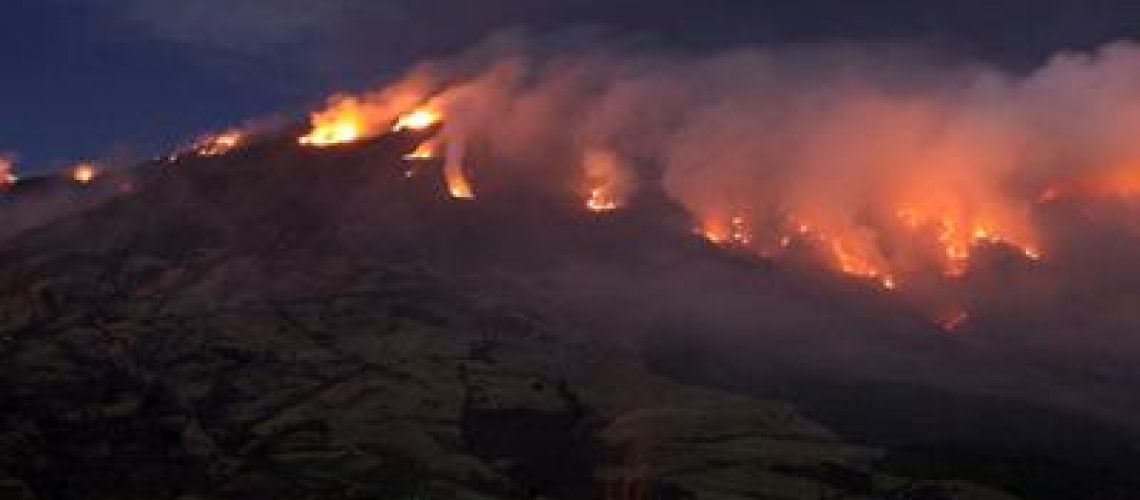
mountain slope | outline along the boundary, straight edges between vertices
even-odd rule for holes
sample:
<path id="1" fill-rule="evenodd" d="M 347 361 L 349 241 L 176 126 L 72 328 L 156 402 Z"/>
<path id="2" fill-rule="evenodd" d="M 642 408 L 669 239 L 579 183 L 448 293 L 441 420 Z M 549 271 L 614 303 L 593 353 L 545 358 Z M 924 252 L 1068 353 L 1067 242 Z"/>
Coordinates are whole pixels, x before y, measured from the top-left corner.
<path id="1" fill-rule="evenodd" d="M 876 471 L 877 449 L 850 444 L 785 404 L 684 384 L 654 373 L 638 361 L 637 334 L 621 339 L 623 325 L 582 316 L 585 293 L 535 293 L 547 286 L 566 288 L 585 263 L 603 261 L 622 269 L 649 256 L 657 263 L 697 256 L 719 270 L 741 266 L 669 224 L 675 216 L 664 203 L 604 221 L 566 208 L 568 201 L 515 193 L 473 202 L 446 201 L 430 168 L 407 180 L 399 156 L 415 144 L 415 137 L 392 136 L 337 151 L 305 151 L 285 140 L 269 141 L 227 156 L 148 165 L 133 174 L 132 190 L 76 214 L 36 226 L 6 241 L 0 255 L 0 464 L 0 485 L 13 495 L 47 499 L 98 498 L 1008 498 L 1001 493 L 969 484 L 911 481 Z M 612 241 L 639 241 L 623 248 Z"/>

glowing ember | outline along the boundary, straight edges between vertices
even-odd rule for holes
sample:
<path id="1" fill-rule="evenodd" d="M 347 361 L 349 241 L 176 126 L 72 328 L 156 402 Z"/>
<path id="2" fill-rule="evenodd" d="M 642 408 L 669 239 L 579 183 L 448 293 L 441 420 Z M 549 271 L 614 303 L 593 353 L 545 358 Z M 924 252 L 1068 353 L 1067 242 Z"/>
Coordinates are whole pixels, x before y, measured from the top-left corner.
<path id="1" fill-rule="evenodd" d="M 731 231 L 729 237 L 730 241 L 738 245 L 747 245 L 751 243 L 752 239 L 751 235 L 748 229 L 747 224 L 744 218 L 740 216 L 733 216 L 730 222 Z"/>
<path id="2" fill-rule="evenodd" d="M 592 149 L 584 152 L 582 161 L 586 187 L 586 208 L 595 212 L 605 212 L 617 210 L 622 207 L 625 196 L 625 188 L 629 183 L 621 160 L 617 155 L 610 151 L 602 149 Z"/>
<path id="3" fill-rule="evenodd" d="M 418 109 L 400 117 L 392 128 L 393 132 L 410 131 L 420 131 L 428 129 L 438 124 L 442 121 L 441 115 L 434 111 L 427 109 Z"/>
<path id="4" fill-rule="evenodd" d="M 723 226 L 714 222 L 706 222 L 701 227 L 694 229 L 694 233 L 702 237 L 711 243 L 716 244 L 722 244 L 728 241 L 728 230 L 724 229 Z"/>
<path id="5" fill-rule="evenodd" d="M 245 134 L 242 131 L 234 129 L 215 135 L 206 137 L 198 141 L 193 148 L 198 155 L 207 157 L 223 155 L 233 150 L 242 144 L 245 138 Z"/>
<path id="6" fill-rule="evenodd" d="M 587 208 L 592 211 L 597 212 L 605 212 L 617 210 L 621 205 L 609 195 L 604 188 L 592 188 L 587 203 Z"/>
<path id="7" fill-rule="evenodd" d="M 854 251 L 841 240 L 833 239 L 830 243 L 830 250 L 833 258 L 839 270 L 846 275 L 878 281 L 885 289 L 896 289 L 896 283 L 894 278 L 873 262 L 871 258 Z"/>
<path id="8" fill-rule="evenodd" d="M 735 215 L 727 219 L 727 222 L 711 220 L 706 222 L 698 232 L 709 241 L 717 245 L 736 246 L 743 247 L 751 244 L 753 240 L 747 220 L 743 216 Z"/>
<path id="9" fill-rule="evenodd" d="M 71 172 L 71 179 L 75 182 L 81 184 L 88 184 L 94 181 L 98 174 L 97 168 L 93 164 L 87 163 L 83 163 L 74 167 Z"/>
<path id="10" fill-rule="evenodd" d="M 946 315 L 941 319 L 938 322 L 941 329 L 949 333 L 955 332 L 959 330 L 969 321 L 970 317 L 968 312 L 961 310 L 956 310 Z"/>

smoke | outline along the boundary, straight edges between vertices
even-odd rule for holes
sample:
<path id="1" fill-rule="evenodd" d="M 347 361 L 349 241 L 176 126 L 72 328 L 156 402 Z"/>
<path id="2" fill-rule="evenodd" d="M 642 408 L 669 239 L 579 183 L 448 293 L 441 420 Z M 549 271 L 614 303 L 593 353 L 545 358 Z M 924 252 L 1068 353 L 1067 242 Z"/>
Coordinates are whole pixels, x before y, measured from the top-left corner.
<path id="1" fill-rule="evenodd" d="M 315 116 L 315 125 L 342 120 L 347 112 L 367 136 L 380 134 L 401 113 L 420 104 L 447 117 L 441 139 L 481 153 L 474 175 L 487 181 L 527 179 L 573 193 L 601 194 L 618 206 L 636 193 L 637 185 L 661 175 L 664 189 L 698 218 L 702 230 L 720 241 L 731 231 L 760 253 L 770 254 L 795 243 L 815 247 L 823 260 L 849 274 L 879 280 L 892 289 L 900 280 L 919 281 L 932 267 L 951 277 L 965 274 L 980 246 L 1005 246 L 1034 261 L 1042 258 L 1044 239 L 1035 219 L 1041 197 L 1088 190 L 1129 191 L 1140 149 L 1133 140 L 1140 50 L 1129 42 L 1109 45 L 1091 54 L 1062 54 L 1029 75 L 1013 75 L 983 65 L 926 63 L 922 53 L 845 47 L 734 51 L 710 55 L 663 54 L 625 49 L 552 51 L 501 41 L 468 57 L 422 65 L 401 82 L 364 97 L 337 96 L 329 109 Z"/>
<path id="2" fill-rule="evenodd" d="M 1007 355 L 1023 361 L 1033 374 L 1074 370 L 1073 366 L 1098 366 L 1097 384 L 1117 388 L 1139 380 L 1126 362 L 1140 347 L 1128 333 L 1140 320 L 1123 306 L 1140 279 L 1131 253 L 1139 248 L 1131 196 L 1140 190 L 1140 46 L 1130 42 L 1112 43 L 1091 52 L 1059 53 L 1035 70 L 1016 74 L 981 63 L 949 62 L 933 53 L 882 46 L 818 46 L 777 49 L 744 49 L 715 53 L 676 53 L 603 43 L 554 48 L 517 39 L 499 39 L 464 56 L 422 64 L 389 88 L 353 99 L 355 110 L 369 117 L 366 136 L 382 133 L 399 114 L 418 106 L 440 113 L 445 123 L 437 139 L 448 145 L 448 169 L 465 168 L 479 194 L 516 187 L 553 193 L 592 209 L 601 199 L 606 209 L 628 207 L 644 194 L 662 190 L 693 216 L 694 229 L 719 244 L 789 264 L 829 268 L 872 290 L 886 288 L 932 325 L 954 331 L 980 350 L 963 356 L 998 366 Z M 690 310 L 693 317 L 715 315 L 721 306 L 683 305 L 692 277 L 652 287 L 657 297 L 678 291 L 656 310 Z M 958 377 L 994 382 L 985 374 Z M 940 377 L 951 378 L 958 368 L 946 368 Z"/>

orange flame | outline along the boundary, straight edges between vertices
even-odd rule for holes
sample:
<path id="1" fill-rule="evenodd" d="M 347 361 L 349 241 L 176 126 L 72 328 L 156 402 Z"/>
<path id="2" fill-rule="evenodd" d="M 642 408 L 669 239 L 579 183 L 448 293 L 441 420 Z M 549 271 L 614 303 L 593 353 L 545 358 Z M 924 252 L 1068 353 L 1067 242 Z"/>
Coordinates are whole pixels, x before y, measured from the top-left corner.
<path id="1" fill-rule="evenodd" d="M 72 168 L 71 173 L 71 179 L 75 182 L 81 184 L 88 184 L 94 181 L 98 175 L 98 169 L 94 164 L 88 163 L 82 163 Z"/>
<path id="2" fill-rule="evenodd" d="M 448 191 L 453 198 L 460 199 L 475 199 L 473 187 L 463 171 L 462 166 L 457 163 L 448 163 L 445 167 L 445 180 L 447 185 Z"/>
<path id="3" fill-rule="evenodd" d="M 587 185 L 587 193 L 586 206 L 590 211 L 599 212 L 605 212 L 617 210 L 623 205 L 623 199 L 622 191 L 627 183 L 626 176 L 623 171 L 620 159 L 613 152 L 602 150 L 590 150 L 583 153 L 583 167 Z"/>
<path id="4" fill-rule="evenodd" d="M 437 158 L 438 141 L 433 139 L 422 142 L 418 145 L 415 150 L 403 156 L 404 160 L 429 160 Z"/>
<path id="5" fill-rule="evenodd" d="M 966 273 L 976 248 L 983 245 L 1003 245 L 1017 250 L 1027 259 L 1036 261 L 1043 257 L 1038 245 L 1013 225 L 998 223 L 991 219 L 976 217 L 957 217 L 948 214 L 932 215 L 911 207 L 906 207 L 897 211 L 896 215 L 906 228 L 914 231 L 929 227 L 934 229 L 937 242 L 941 248 L 944 274 L 949 277 L 960 277 Z"/>
<path id="6" fill-rule="evenodd" d="M 0 183 L 2 183 L 4 188 L 14 185 L 19 182 L 19 178 L 14 172 L 15 161 L 11 155 L 0 155 Z"/>
<path id="7" fill-rule="evenodd" d="M 312 118 L 312 128 L 310 133 L 298 139 L 299 144 L 314 147 L 330 147 L 354 142 L 362 138 L 365 129 L 366 117 L 364 108 L 361 102 L 355 98 L 349 97 L 341 97 L 335 99 L 329 108 L 323 111 L 315 113 Z"/>
<path id="8" fill-rule="evenodd" d="M 218 134 L 205 137 L 201 139 L 194 145 L 193 149 L 198 155 L 207 157 L 224 155 L 240 146 L 245 141 L 245 133 L 240 130 L 232 129 Z"/>
<path id="9" fill-rule="evenodd" d="M 877 249 L 870 245 L 856 234 L 839 230 L 825 231 L 818 225 L 794 218 L 790 225 L 799 238 L 813 241 L 835 269 L 844 275 L 874 281 L 884 289 L 893 290 L 897 288 L 898 283 L 885 260 L 878 253 Z M 785 235 L 780 238 L 781 247 L 789 247 L 793 236 Z"/>
<path id="10" fill-rule="evenodd" d="M 746 247 L 752 244 L 753 238 L 747 219 L 740 215 L 734 215 L 725 219 L 709 219 L 705 221 L 697 232 L 706 239 L 714 244 L 733 247 Z"/>
<path id="11" fill-rule="evenodd" d="M 840 271 L 847 275 L 876 281 L 887 290 L 896 288 L 896 280 L 871 258 L 856 251 L 840 239 L 831 239 L 830 250 L 835 263 Z"/>
<path id="12" fill-rule="evenodd" d="M 598 187 L 590 189 L 590 194 L 586 204 L 588 209 L 595 212 L 606 212 L 620 209 L 620 204 L 604 188 Z"/>
<path id="13" fill-rule="evenodd" d="M 442 122 L 442 115 L 434 110 L 425 108 L 421 108 L 413 111 L 400 117 L 392 128 L 392 132 L 413 131 L 421 131 L 426 130 Z"/>

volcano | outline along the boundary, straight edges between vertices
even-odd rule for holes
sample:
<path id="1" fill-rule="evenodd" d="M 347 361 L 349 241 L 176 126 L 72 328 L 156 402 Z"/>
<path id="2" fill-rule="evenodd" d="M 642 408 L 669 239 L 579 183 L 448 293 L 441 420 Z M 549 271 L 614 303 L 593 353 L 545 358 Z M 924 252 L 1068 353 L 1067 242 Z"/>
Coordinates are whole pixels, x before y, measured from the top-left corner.
<path id="1" fill-rule="evenodd" d="M 416 152 L 431 133 L 413 127 L 334 147 L 308 148 L 293 129 L 250 139 L 239 147 L 176 155 L 79 182 L 67 176 L 21 181 L 3 199 L 6 225 L 0 250 L 0 360 L 0 497 L 45 499 L 214 498 L 914 498 L 1134 498 L 1136 457 L 1128 415 L 1136 402 L 1115 393 L 1088 406 L 1069 397 L 1064 384 L 1033 385 L 1036 366 L 1009 366 L 1001 352 L 979 348 L 987 341 L 958 338 L 888 290 L 793 262 L 776 262 L 694 235 L 694 220 L 661 190 L 641 189 L 618 209 L 584 210 L 580 199 L 510 180 L 477 177 L 474 198 L 450 196 L 444 160 Z"/>

